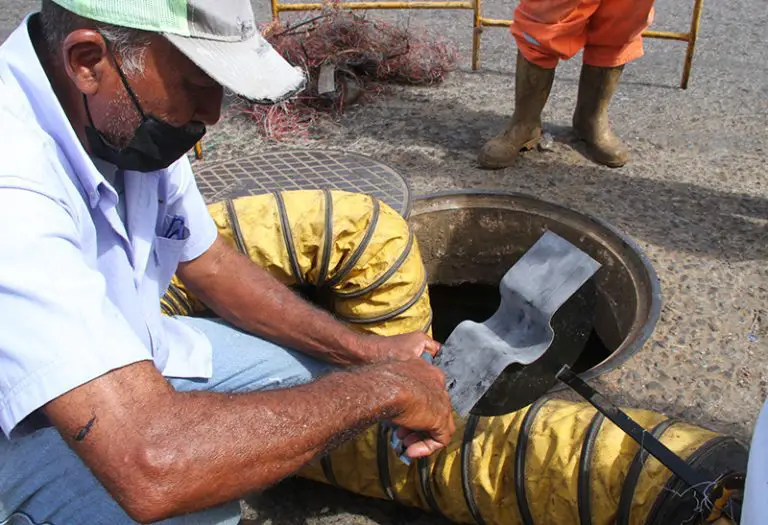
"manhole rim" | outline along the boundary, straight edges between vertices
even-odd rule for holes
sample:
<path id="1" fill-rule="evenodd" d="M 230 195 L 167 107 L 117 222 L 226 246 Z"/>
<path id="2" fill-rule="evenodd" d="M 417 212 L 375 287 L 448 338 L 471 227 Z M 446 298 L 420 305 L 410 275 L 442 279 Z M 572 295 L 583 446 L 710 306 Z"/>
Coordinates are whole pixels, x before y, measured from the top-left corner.
<path id="1" fill-rule="evenodd" d="M 624 232 L 607 221 L 591 213 L 577 210 L 525 193 L 484 189 L 460 189 L 440 191 L 416 195 L 413 199 L 412 213 L 409 218 L 413 219 L 423 213 L 465 208 L 490 208 L 494 207 L 515 211 L 520 208 L 509 207 L 509 202 L 504 200 L 510 198 L 518 202 L 527 201 L 538 204 L 538 209 L 548 209 L 559 214 L 572 217 L 580 222 L 591 222 L 604 230 L 626 246 L 636 257 L 647 279 L 649 287 L 649 301 L 646 319 L 638 329 L 630 328 L 630 332 L 618 348 L 612 352 L 610 356 L 593 367 L 578 375 L 587 382 L 620 367 L 641 350 L 652 336 L 660 318 L 663 299 L 660 280 L 651 260 L 637 242 Z M 438 199 L 467 199 L 466 205 L 452 207 L 448 206 L 436 207 L 419 211 L 419 206 Z M 501 206 L 495 206 L 493 202 L 484 201 L 474 206 L 467 206 L 471 199 L 480 197 L 497 197 Z M 565 390 L 566 386 L 558 383 L 547 393 L 553 393 Z M 635 338 L 630 337 L 634 332 Z"/>

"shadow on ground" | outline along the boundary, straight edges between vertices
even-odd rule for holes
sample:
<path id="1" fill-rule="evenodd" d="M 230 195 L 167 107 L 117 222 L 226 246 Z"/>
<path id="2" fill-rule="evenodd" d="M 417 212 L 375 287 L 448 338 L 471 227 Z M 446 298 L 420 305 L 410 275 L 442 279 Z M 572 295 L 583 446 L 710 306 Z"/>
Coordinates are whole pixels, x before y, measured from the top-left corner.
<path id="1" fill-rule="evenodd" d="M 527 170 L 526 176 L 551 187 L 541 194 L 542 198 L 554 198 L 562 204 L 583 207 L 583 203 L 589 202 L 590 212 L 627 231 L 633 236 L 669 249 L 730 261 L 763 260 L 768 259 L 768 199 L 737 193 L 724 192 L 694 184 L 626 175 L 620 171 L 547 162 L 548 169 Z"/>
<path id="2" fill-rule="evenodd" d="M 291 478 L 268 490 L 247 500 L 248 505 L 257 510 L 253 516 L 247 514 L 241 525 L 309 525 L 321 521 L 325 524 L 343 523 L 348 524 L 368 524 L 372 522 L 382 525 L 447 525 L 451 523 L 438 516 L 391 502 L 356 495 L 341 489 L 298 478 Z"/>
<path id="3" fill-rule="evenodd" d="M 449 100 L 438 100 L 427 111 L 416 101 L 402 99 L 387 108 L 387 119 L 393 123 L 418 121 L 418 125 L 370 125 L 358 130 L 361 134 L 376 141 L 399 144 L 404 142 L 426 147 L 439 146 L 453 153 L 443 162 L 446 173 L 451 173 L 467 187 L 480 187 L 524 192 L 593 214 L 623 229 L 636 238 L 677 251 L 730 261 L 768 260 L 768 199 L 741 193 L 724 191 L 693 183 L 676 181 L 674 175 L 685 169 L 687 174 L 706 169 L 706 177 L 730 177 L 727 167 L 718 173 L 711 160 L 692 155 L 684 162 L 665 154 L 660 146 L 637 140 L 631 144 L 634 151 L 632 163 L 623 168 L 614 170 L 594 165 L 586 161 L 583 145 L 575 140 L 569 127 L 545 124 L 545 130 L 554 137 L 554 152 L 530 152 L 521 156 L 513 168 L 492 172 L 475 169 L 474 157 L 486 138 L 504 127 L 506 119 L 493 111 L 476 111 Z M 394 158 L 386 160 L 407 175 L 411 167 Z M 460 177 L 450 170 L 464 170 Z M 731 159 L 725 159 L 722 164 L 727 165 Z M 439 174 L 443 166 L 433 170 Z"/>

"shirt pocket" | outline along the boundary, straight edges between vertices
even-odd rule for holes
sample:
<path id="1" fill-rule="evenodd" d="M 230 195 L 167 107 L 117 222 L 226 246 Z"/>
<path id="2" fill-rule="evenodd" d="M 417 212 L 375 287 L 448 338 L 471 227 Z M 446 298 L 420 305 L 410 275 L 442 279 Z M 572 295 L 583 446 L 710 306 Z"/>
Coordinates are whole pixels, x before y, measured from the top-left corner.
<path id="1" fill-rule="evenodd" d="M 162 297 L 167 290 L 173 276 L 177 270 L 187 239 L 172 239 L 165 237 L 158 236 L 154 238 L 152 264 L 154 268 L 152 277 L 156 284 L 158 289 L 158 297 Z"/>

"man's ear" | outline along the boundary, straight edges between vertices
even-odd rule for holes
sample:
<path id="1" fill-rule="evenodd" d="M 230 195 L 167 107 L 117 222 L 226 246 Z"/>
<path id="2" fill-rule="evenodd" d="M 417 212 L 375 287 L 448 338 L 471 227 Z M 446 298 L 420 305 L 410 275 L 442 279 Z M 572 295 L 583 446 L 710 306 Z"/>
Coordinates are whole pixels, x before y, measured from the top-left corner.
<path id="1" fill-rule="evenodd" d="M 81 92 L 87 95 L 94 95 L 98 90 L 103 76 L 112 66 L 104 38 L 96 30 L 83 29 L 74 31 L 67 36 L 63 43 L 62 50 L 62 57 L 66 73 Z"/>

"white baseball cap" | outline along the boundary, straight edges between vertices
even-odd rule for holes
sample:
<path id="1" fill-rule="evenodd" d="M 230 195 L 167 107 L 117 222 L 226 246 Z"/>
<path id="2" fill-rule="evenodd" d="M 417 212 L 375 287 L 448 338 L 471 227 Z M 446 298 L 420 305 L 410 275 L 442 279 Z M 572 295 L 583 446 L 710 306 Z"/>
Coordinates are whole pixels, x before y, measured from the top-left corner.
<path id="1" fill-rule="evenodd" d="M 302 70 L 289 64 L 263 37 L 257 29 L 250 0 L 52 0 L 63 8 L 85 18 L 117 26 L 143 30 L 161 34 L 212 78 L 228 89 L 248 99 L 258 102 L 276 102 L 286 99 L 304 88 L 306 80 Z"/>

